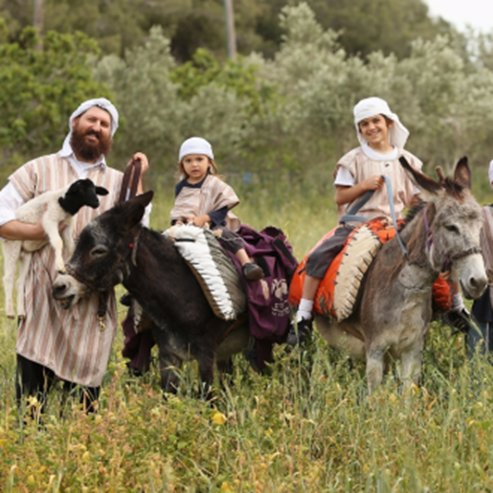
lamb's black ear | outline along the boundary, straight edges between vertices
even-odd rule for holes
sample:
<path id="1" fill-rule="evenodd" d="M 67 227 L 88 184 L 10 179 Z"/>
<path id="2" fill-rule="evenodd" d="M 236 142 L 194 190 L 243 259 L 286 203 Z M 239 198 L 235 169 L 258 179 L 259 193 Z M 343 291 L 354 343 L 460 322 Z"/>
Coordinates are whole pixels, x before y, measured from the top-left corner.
<path id="1" fill-rule="evenodd" d="M 464 157 L 460 158 L 455 167 L 454 174 L 454 180 L 460 185 L 468 189 L 471 189 L 471 170 L 468 164 L 468 159 L 465 155 Z"/>
<path id="2" fill-rule="evenodd" d="M 104 187 L 96 186 L 95 189 L 97 195 L 102 195 L 100 196 L 108 195 L 109 191 L 105 188 Z"/>

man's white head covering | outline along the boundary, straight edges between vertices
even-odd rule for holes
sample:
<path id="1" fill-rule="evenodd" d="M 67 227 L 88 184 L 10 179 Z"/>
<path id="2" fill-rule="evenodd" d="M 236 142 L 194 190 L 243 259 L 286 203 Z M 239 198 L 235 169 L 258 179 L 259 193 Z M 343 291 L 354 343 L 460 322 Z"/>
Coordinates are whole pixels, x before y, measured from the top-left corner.
<path id="1" fill-rule="evenodd" d="M 400 149 L 403 149 L 409 136 L 409 132 L 405 126 L 400 121 L 398 116 L 390 110 L 388 103 L 384 100 L 378 97 L 370 97 L 360 101 L 355 105 L 353 110 L 355 127 L 356 127 L 357 137 L 361 145 L 366 145 L 367 143 L 361 134 L 358 126 L 359 122 L 367 118 L 377 115 L 383 115 L 394 122 L 389 130 L 389 137 L 391 145 Z"/>
<path id="2" fill-rule="evenodd" d="M 118 127 L 119 117 L 118 111 L 112 103 L 107 98 L 95 98 L 87 100 L 79 105 L 79 106 L 71 115 L 69 119 L 69 131 L 63 143 L 62 152 L 70 148 L 70 143 L 72 135 L 72 126 L 75 119 L 80 116 L 93 107 L 98 107 L 108 112 L 111 117 L 111 136 L 113 137 Z"/>
<path id="3" fill-rule="evenodd" d="M 191 137 L 183 142 L 179 150 L 179 162 L 181 162 L 184 157 L 191 154 L 197 154 L 204 155 L 208 157 L 212 160 L 214 160 L 214 156 L 211 144 L 206 140 L 200 137 Z"/>

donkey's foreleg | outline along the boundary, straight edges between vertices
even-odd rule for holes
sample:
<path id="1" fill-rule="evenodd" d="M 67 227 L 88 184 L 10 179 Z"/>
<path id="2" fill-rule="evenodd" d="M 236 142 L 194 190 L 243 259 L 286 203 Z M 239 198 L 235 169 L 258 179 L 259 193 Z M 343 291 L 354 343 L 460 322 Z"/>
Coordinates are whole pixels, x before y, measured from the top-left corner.
<path id="1" fill-rule="evenodd" d="M 228 385 L 232 384 L 233 369 L 233 361 L 231 357 L 217 362 L 217 368 L 219 375 L 220 383 L 223 388 L 227 382 Z"/>
<path id="2" fill-rule="evenodd" d="M 422 358 L 423 344 L 415 344 L 408 349 L 401 353 L 401 375 L 403 386 L 403 390 L 406 391 L 411 388 L 413 384 L 418 386 L 421 374 Z"/>
<path id="3" fill-rule="evenodd" d="M 198 358 L 199 369 L 201 386 L 200 393 L 201 397 L 208 400 L 212 398 L 212 387 L 214 376 L 214 370 L 215 360 L 214 353 L 211 349 L 211 351 L 202 351 Z"/>
<path id="4" fill-rule="evenodd" d="M 158 340 L 159 352 L 159 368 L 162 390 L 166 393 L 177 393 L 179 387 L 180 379 L 179 371 L 183 361 L 178 357 L 166 349 L 166 347 L 160 346 Z"/>
<path id="5" fill-rule="evenodd" d="M 178 390 L 180 381 L 179 371 L 181 367 L 182 361 L 178 358 L 170 353 L 160 350 L 159 351 L 159 368 L 161 380 L 161 387 L 163 391 L 176 394 Z"/>
<path id="6" fill-rule="evenodd" d="M 160 326 L 152 324 L 152 336 L 158 348 L 159 362 L 159 369 L 161 380 L 161 387 L 164 392 L 177 393 L 180 381 L 180 376 L 179 371 L 184 360 L 185 353 L 183 347 L 181 347 L 178 341 L 172 339 L 169 332 L 164 324 Z"/>
<path id="7" fill-rule="evenodd" d="M 385 348 L 379 347 L 369 348 L 366 354 L 366 375 L 369 394 L 375 391 L 375 390 L 381 383 L 383 379 L 384 369 L 384 362 Z"/>

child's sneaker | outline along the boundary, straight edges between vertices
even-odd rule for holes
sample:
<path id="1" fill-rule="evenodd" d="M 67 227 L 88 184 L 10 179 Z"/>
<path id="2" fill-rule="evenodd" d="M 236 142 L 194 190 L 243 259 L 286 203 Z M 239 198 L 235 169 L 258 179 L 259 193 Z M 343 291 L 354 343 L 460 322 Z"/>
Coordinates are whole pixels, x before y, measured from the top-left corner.
<path id="1" fill-rule="evenodd" d="M 130 307 L 132 304 L 132 295 L 129 295 L 131 294 L 127 292 L 121 296 L 120 301 L 121 304 L 127 307 Z"/>
<path id="2" fill-rule="evenodd" d="M 258 265 L 252 262 L 247 262 L 249 263 L 244 264 L 242 268 L 242 271 L 245 278 L 250 281 L 255 281 L 260 279 L 264 277 L 264 273 L 261 267 Z"/>
<path id="3" fill-rule="evenodd" d="M 286 340 L 286 344 L 291 345 L 289 346 L 303 345 L 308 342 L 311 338 L 312 333 L 313 329 L 313 319 L 302 319 L 295 324 L 291 323 Z"/>
<path id="4" fill-rule="evenodd" d="M 463 308 L 462 310 L 451 310 L 445 314 L 444 318 L 446 323 L 453 328 L 458 331 L 463 333 L 467 333 L 472 330 L 478 331 L 479 329 L 477 325 L 471 315 L 467 309 Z"/>

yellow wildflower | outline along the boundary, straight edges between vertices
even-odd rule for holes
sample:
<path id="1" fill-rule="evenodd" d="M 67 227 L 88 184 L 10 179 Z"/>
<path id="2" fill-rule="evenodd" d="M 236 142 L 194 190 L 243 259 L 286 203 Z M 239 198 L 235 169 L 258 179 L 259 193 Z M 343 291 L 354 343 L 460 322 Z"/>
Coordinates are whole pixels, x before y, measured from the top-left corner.
<path id="1" fill-rule="evenodd" d="M 222 413 L 218 411 L 216 411 L 212 416 L 211 421 L 212 419 L 213 424 L 218 425 L 223 425 L 226 423 L 227 419 L 227 417 Z"/>

